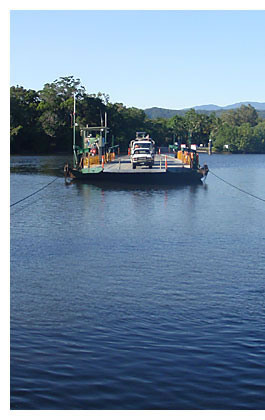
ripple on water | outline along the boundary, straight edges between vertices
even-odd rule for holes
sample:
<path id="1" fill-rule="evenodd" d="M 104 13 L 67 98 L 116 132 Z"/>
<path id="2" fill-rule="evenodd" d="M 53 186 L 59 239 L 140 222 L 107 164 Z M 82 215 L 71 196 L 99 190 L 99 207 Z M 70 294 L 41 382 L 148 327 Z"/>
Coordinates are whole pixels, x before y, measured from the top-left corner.
<path id="1" fill-rule="evenodd" d="M 65 186 L 62 178 L 45 190 L 39 199 L 13 209 L 11 217 L 11 409 L 261 409 L 265 409 L 264 334 L 264 265 L 263 256 L 265 223 L 263 203 L 253 204 L 253 200 L 210 177 L 205 186 L 164 189 L 107 188 L 76 184 Z M 205 156 L 209 166 L 221 176 L 233 179 L 251 190 L 255 177 L 255 194 L 264 190 L 264 157 Z M 45 169 L 49 162 L 48 156 L 37 159 L 29 157 L 13 161 L 24 171 L 10 174 L 12 203 L 44 185 L 54 175 Z M 60 159 L 50 161 L 50 168 L 54 169 Z M 251 168 L 251 178 L 247 174 L 247 168 Z"/>

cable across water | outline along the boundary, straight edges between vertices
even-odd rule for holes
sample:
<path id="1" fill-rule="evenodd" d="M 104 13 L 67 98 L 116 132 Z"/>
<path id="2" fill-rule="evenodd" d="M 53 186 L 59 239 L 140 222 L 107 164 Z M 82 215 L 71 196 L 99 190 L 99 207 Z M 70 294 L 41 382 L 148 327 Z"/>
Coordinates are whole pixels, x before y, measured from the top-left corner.
<path id="1" fill-rule="evenodd" d="M 261 201 L 265 202 L 265 199 L 264 199 L 253 194 L 241 188 L 236 186 L 220 177 L 210 170 L 209 169 L 209 173 L 210 173 L 217 178 L 228 185 L 234 188 L 243 193 Z M 25 197 L 10 205 L 10 207 L 12 207 L 22 202 L 38 193 L 46 188 L 53 183 L 59 178 L 57 177 L 50 182 L 44 186 Z"/>
<path id="2" fill-rule="evenodd" d="M 27 196 L 10 205 L 10 207 L 12 207 L 25 200 L 31 197 L 44 189 L 50 185 L 58 179 L 58 177 L 57 177 L 50 182 L 41 188 Z"/>
<path id="3" fill-rule="evenodd" d="M 227 184 L 228 185 L 248 195 L 261 201 L 265 202 L 265 199 L 264 199 L 253 194 L 238 187 L 225 180 L 214 173 L 210 170 L 209 169 L 209 173 L 210 173 L 220 180 Z"/>

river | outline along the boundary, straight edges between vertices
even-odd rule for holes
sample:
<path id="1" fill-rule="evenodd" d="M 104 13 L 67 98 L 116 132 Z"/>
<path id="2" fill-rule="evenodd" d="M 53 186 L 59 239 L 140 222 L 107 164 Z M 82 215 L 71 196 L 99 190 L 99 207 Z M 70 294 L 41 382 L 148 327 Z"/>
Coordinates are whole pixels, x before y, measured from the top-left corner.
<path id="1" fill-rule="evenodd" d="M 200 155 L 201 164 L 207 162 L 211 172 L 203 185 L 175 187 L 105 187 L 76 183 L 66 185 L 62 176 L 37 194 L 11 207 L 11 277 L 10 281 L 11 331 L 11 410 L 100 410 L 104 409 L 145 410 L 161 409 L 168 410 L 265 410 L 265 203 L 221 181 L 214 174 L 243 190 L 265 200 L 265 155 Z M 10 190 L 11 204 L 21 200 L 54 180 L 68 157 L 54 157 L 12 156 L 11 161 Z"/>

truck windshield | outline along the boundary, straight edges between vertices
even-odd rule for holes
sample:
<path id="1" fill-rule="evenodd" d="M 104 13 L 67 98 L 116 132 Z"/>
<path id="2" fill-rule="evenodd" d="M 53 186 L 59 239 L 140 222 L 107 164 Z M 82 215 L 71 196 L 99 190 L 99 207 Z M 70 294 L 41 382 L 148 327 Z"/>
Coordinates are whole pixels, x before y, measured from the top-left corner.
<path id="1" fill-rule="evenodd" d="M 141 148 L 148 148 L 148 150 L 151 146 L 151 143 L 145 142 L 147 143 L 136 143 L 134 144 L 134 148 L 140 147 Z"/>
<path id="2" fill-rule="evenodd" d="M 145 154 L 149 153 L 149 149 L 136 149 L 134 152 L 134 154 Z"/>

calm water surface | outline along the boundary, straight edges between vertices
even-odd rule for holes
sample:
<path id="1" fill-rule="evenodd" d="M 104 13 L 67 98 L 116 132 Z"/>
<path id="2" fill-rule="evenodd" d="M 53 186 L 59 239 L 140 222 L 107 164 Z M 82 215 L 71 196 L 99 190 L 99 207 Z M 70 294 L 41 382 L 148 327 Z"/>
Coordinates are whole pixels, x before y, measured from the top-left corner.
<path id="1" fill-rule="evenodd" d="M 11 409 L 190 409 L 265 409 L 265 203 L 232 188 L 210 174 L 205 185 L 164 188 L 136 187 L 104 187 L 76 183 L 66 186 L 62 177 L 39 193 L 11 208 Z M 201 164 L 207 162 L 213 173 L 265 200 L 265 155 L 200 156 Z M 32 193 L 53 180 L 65 161 L 66 157 L 11 157 L 11 204 Z"/>

